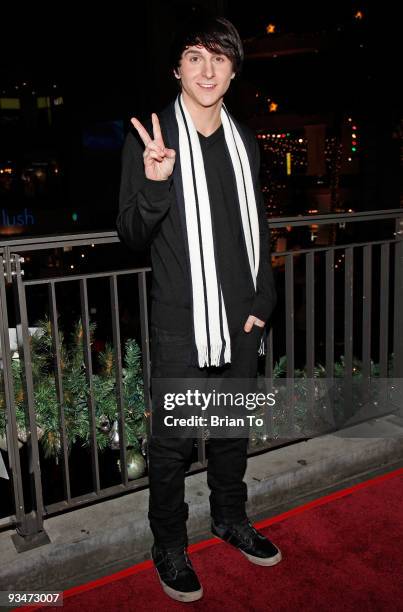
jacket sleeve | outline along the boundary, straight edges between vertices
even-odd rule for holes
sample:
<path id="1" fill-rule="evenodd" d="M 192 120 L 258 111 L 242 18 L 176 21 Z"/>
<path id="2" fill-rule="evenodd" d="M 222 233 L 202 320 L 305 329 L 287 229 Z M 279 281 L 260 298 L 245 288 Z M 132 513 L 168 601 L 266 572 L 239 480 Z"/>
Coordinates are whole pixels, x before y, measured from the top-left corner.
<path id="1" fill-rule="evenodd" d="M 272 313 L 277 301 L 277 296 L 271 262 L 270 247 L 270 237 L 268 223 L 265 210 L 264 199 L 260 183 L 260 154 L 259 145 L 254 135 L 255 149 L 255 158 L 256 162 L 255 175 L 257 199 L 257 207 L 259 223 L 260 251 L 259 268 L 256 281 L 256 294 L 250 314 L 266 322 Z"/>
<path id="2" fill-rule="evenodd" d="M 171 200 L 171 194 L 172 176 L 163 181 L 157 181 L 146 178 L 144 170 L 143 149 L 139 142 L 130 131 L 126 137 L 122 152 L 122 166 L 119 199 L 119 212 L 116 223 L 118 233 L 121 239 L 127 246 L 136 251 L 141 251 L 147 248 L 158 229 L 170 206 Z"/>

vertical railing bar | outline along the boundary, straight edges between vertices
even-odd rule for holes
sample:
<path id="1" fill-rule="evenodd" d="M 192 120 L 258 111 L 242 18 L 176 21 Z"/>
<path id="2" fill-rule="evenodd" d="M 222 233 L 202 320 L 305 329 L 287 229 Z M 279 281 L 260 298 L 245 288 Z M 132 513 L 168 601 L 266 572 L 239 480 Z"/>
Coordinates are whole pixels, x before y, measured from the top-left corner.
<path id="1" fill-rule="evenodd" d="M 328 391 L 329 413 L 333 415 L 333 421 L 336 425 L 339 419 L 339 415 L 335 413 L 336 405 L 335 407 L 334 382 L 335 374 L 334 370 L 335 348 L 335 336 L 334 323 L 335 301 L 334 276 L 334 249 L 328 249 L 325 255 L 325 367 Z"/>
<path id="2" fill-rule="evenodd" d="M 353 351 L 353 248 L 350 247 L 345 250 L 345 311 L 344 348 L 345 374 L 351 377 L 352 373 Z"/>
<path id="3" fill-rule="evenodd" d="M 386 243 L 381 246 L 381 271 L 380 294 L 380 324 L 379 347 L 380 378 L 388 378 L 388 355 L 389 333 L 389 278 L 390 256 L 390 247 L 389 243 Z"/>
<path id="4" fill-rule="evenodd" d="M 308 378 L 313 378 L 314 374 L 315 348 L 315 302 L 314 267 L 314 252 L 309 252 L 306 256 L 306 353 L 307 375 Z"/>
<path id="5" fill-rule="evenodd" d="M 267 350 L 265 362 L 265 379 L 266 393 L 273 393 L 274 383 L 273 345 L 273 328 L 271 325 L 267 335 Z M 273 406 L 268 405 L 265 411 L 265 431 L 269 441 L 274 438 L 274 431 Z"/>
<path id="6" fill-rule="evenodd" d="M 326 251 L 326 332 L 326 374 L 328 378 L 334 378 L 334 250 Z"/>
<path id="7" fill-rule="evenodd" d="M 11 259 L 11 252 L 9 247 L 5 246 L 4 249 L 4 255 L 5 271 L 5 275 L 7 282 L 12 282 L 12 278 Z"/>
<path id="8" fill-rule="evenodd" d="M 54 357 L 54 366 L 56 393 L 58 402 L 60 434 L 61 438 L 61 449 L 64 496 L 69 503 L 71 500 L 71 492 L 69 468 L 68 449 L 68 443 L 66 431 L 66 425 L 64 405 L 64 396 L 62 374 L 61 349 L 59 336 L 57 306 L 56 301 L 55 286 L 54 282 L 50 282 L 48 286 L 48 291 L 50 314 L 50 318 L 52 333 L 52 341 Z"/>
<path id="9" fill-rule="evenodd" d="M 294 313 L 294 263 L 292 254 L 287 254 L 285 260 L 285 295 L 286 317 L 286 349 L 287 371 L 287 398 L 288 420 L 288 435 L 294 436 L 294 411 L 295 407 L 294 398 Z"/>
<path id="10" fill-rule="evenodd" d="M 395 227 L 396 227 L 395 259 L 394 297 L 394 344 L 393 348 L 394 360 L 394 367 L 393 378 L 403 378 L 403 319 L 402 315 L 403 309 L 403 216 L 396 219 Z"/>
<path id="11" fill-rule="evenodd" d="M 114 355 L 116 383 L 116 395 L 118 411 L 118 425 L 120 453 L 120 460 L 122 481 L 125 486 L 128 486 L 127 455 L 127 441 L 125 419 L 125 413 L 122 364 L 120 332 L 119 311 L 119 303 L 117 281 L 117 277 L 114 273 L 110 278 L 110 286 L 111 306 L 112 324 Z"/>
<path id="12" fill-rule="evenodd" d="M 198 462 L 202 464 L 204 467 L 207 463 L 206 450 L 206 445 L 205 438 L 203 437 L 197 437 L 197 444 L 198 444 L 197 448 Z"/>
<path id="13" fill-rule="evenodd" d="M 371 376 L 371 324 L 372 290 L 372 247 L 370 244 L 363 247 L 363 309 L 362 332 L 362 375 L 367 378 Z"/>
<path id="14" fill-rule="evenodd" d="M 96 431 L 96 419 L 93 380 L 92 358 L 91 351 L 90 325 L 88 303 L 87 278 L 80 279 L 80 294 L 83 341 L 83 352 L 86 374 L 86 379 L 88 387 L 88 393 L 87 402 L 89 414 L 91 456 L 93 485 L 94 491 L 98 494 L 100 490 L 100 483 L 98 453 Z"/>
<path id="15" fill-rule="evenodd" d="M 305 426 L 307 425 L 309 431 L 315 422 L 315 417 L 314 410 L 315 406 L 314 385 L 315 347 L 315 295 L 314 262 L 314 252 L 312 251 L 306 254 L 305 265 L 306 263 L 306 372 L 308 387 L 307 391 L 308 399 L 308 408 Z"/>
<path id="16" fill-rule="evenodd" d="M 353 410 L 352 401 L 352 386 L 353 364 L 353 260 L 354 254 L 353 247 L 349 247 L 345 249 L 345 284 L 344 307 L 345 314 L 344 343 L 344 362 L 345 366 L 344 377 L 344 387 L 345 391 L 344 400 L 344 416 L 347 418 L 352 415 Z"/>
<path id="17" fill-rule="evenodd" d="M 294 289 L 293 282 L 294 284 L 293 254 L 286 255 L 285 269 L 286 281 L 285 287 L 286 305 L 286 344 L 287 366 L 287 377 L 291 379 L 294 375 Z"/>
<path id="18" fill-rule="evenodd" d="M 5 261 L 0 254 L 0 332 L 1 336 L 0 341 L 2 353 L 3 374 L 6 415 L 7 422 L 6 431 L 6 437 L 12 484 L 13 490 L 17 530 L 21 533 L 28 533 L 28 527 L 25 509 L 20 454 L 19 454 L 15 399 L 11 352 L 10 346 L 6 288 L 5 282 L 6 268 Z"/>
<path id="19" fill-rule="evenodd" d="M 152 428 L 152 416 L 150 390 L 151 380 L 150 346 L 149 335 L 148 311 L 147 302 L 147 293 L 146 272 L 139 272 L 138 275 L 139 300 L 140 304 L 141 341 L 142 349 L 142 367 L 144 391 L 145 411 L 147 415 L 147 435 L 149 439 Z"/>
<path id="20" fill-rule="evenodd" d="M 22 278 L 19 254 L 13 254 L 14 267 L 13 282 L 14 298 L 17 306 L 16 313 L 16 328 L 19 357 L 23 365 L 23 382 L 25 399 L 27 411 L 26 415 L 29 434 L 27 441 L 27 447 L 29 458 L 30 481 L 33 505 L 33 509 L 30 514 L 30 524 L 29 533 L 19 533 L 19 535 L 28 536 L 43 531 L 43 520 L 44 510 L 37 430 L 31 355 L 27 309 L 25 290 Z"/>
<path id="21" fill-rule="evenodd" d="M 272 379 L 274 374 L 273 351 L 273 328 L 271 325 L 267 335 L 267 349 L 265 361 L 265 377 L 268 379 Z"/>

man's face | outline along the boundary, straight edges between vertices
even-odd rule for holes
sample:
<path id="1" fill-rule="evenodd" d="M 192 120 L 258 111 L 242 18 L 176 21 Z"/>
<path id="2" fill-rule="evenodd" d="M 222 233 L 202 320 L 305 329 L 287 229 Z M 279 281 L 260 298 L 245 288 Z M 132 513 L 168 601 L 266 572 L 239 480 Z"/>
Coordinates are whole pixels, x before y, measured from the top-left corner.
<path id="1" fill-rule="evenodd" d="M 215 105 L 224 95 L 229 87 L 231 80 L 235 75 L 231 60 L 223 54 L 213 53 L 201 46 L 191 46 L 182 53 L 180 65 L 175 73 L 181 77 L 182 93 L 190 98 L 197 106 L 201 106 L 205 108 Z"/>

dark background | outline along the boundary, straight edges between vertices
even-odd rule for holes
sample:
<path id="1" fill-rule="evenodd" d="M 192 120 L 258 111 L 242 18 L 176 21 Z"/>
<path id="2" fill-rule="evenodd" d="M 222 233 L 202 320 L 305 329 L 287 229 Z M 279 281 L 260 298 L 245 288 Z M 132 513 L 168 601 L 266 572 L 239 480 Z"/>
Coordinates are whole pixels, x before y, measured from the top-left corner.
<path id="1" fill-rule="evenodd" d="M 345 178 L 355 210 L 396 208 L 400 206 L 401 111 L 398 29 L 397 9 L 386 3 L 376 7 L 371 2 L 305 3 L 205 1 L 197 3 L 171 0 L 158 0 L 151 3 L 118 3 L 79 8 L 68 5 L 28 5 L 3 14 L 4 34 L 0 42 L 1 96 L 18 96 L 21 102 L 20 111 L 0 110 L 0 164 L 12 166 L 15 177 L 12 188 L 0 190 L 0 206 L 4 211 L 0 224 L 12 226 L 16 233 L 50 233 L 73 230 L 114 228 L 117 211 L 121 145 L 132 115 L 143 117 L 163 108 L 177 92 L 168 64 L 168 49 L 175 25 L 201 6 L 229 18 L 238 29 L 244 42 L 246 58 L 241 80 L 234 82 L 226 97 L 226 104 L 233 114 L 257 131 L 274 128 L 284 130 L 306 123 L 305 117 L 326 117 L 327 129 L 339 136 L 344 117 L 351 112 L 360 122 L 360 145 L 354 178 Z M 301 179 L 297 189 L 290 178 L 285 194 L 278 196 L 274 215 L 304 213 L 304 199 L 297 194 L 312 186 L 312 177 L 308 180 Z M 21 177 L 26 167 L 37 169 L 41 163 L 47 176 L 45 184 L 34 185 L 28 197 Z M 62 99 L 62 104 L 38 112 L 35 101 L 38 96 Z M 312 44 L 318 51 L 293 52 L 293 41 L 299 37 L 304 39 L 306 49 Z M 262 40 L 266 43 L 266 57 L 251 60 L 251 53 Z M 279 103 L 278 113 L 270 113 L 262 101 L 267 96 Z M 13 226 L 12 220 L 16 214 L 23 214 L 24 227 Z M 266 35 L 266 25 L 275 24 L 275 34 Z M 357 10 L 363 13 L 362 19 L 356 18 Z M 263 156 L 263 166 L 271 161 Z M 33 224 L 27 214 L 36 217 Z M 14 232 L 8 226 L 6 236 Z"/>

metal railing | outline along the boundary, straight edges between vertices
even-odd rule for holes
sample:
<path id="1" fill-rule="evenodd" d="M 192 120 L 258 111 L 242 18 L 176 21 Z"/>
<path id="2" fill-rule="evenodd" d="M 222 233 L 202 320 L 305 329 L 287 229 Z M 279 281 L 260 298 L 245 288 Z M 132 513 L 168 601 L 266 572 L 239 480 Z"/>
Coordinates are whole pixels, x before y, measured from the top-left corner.
<path id="1" fill-rule="evenodd" d="M 0 275 L 0 337 L 3 395 L 5 402 L 7 451 L 11 474 L 11 486 L 15 512 L 0 520 L 0 527 L 16 529 L 13 540 L 17 550 L 24 550 L 49 542 L 44 527 L 44 518 L 59 512 L 147 486 L 148 478 L 144 476 L 132 481 L 128 480 L 125 418 L 123 407 L 121 330 L 120 325 L 118 279 L 127 278 L 137 280 L 145 406 L 150 406 L 150 360 L 147 285 L 150 268 L 119 267 L 111 270 L 78 273 L 69 271 L 50 276 L 41 271 L 29 278 L 23 273 L 24 258 L 56 249 L 97 246 L 109 249 L 123 249 L 115 231 L 83 234 L 21 238 L 0 241 L 0 264 L 4 273 Z M 268 380 L 273 377 L 276 356 L 286 355 L 286 377 L 294 378 L 296 359 L 301 360 L 300 339 L 296 356 L 296 325 L 295 320 L 296 260 L 302 279 L 304 307 L 302 333 L 304 344 L 302 355 L 308 377 L 313 377 L 319 345 L 328 375 L 332 377 L 335 364 L 335 326 L 341 316 L 337 310 L 342 303 L 344 329 L 342 341 L 346 380 L 352 378 L 354 353 L 359 338 L 363 375 L 370 376 L 374 345 L 379 359 L 380 376 L 387 378 L 390 355 L 393 351 L 393 376 L 403 378 L 403 210 L 395 210 L 346 214 L 332 214 L 270 219 L 270 226 L 273 231 L 306 226 L 342 228 L 351 223 L 389 223 L 390 227 L 381 239 L 329 244 L 272 252 L 272 262 L 283 262 L 275 268 L 281 297 L 271 322 L 264 365 L 264 375 Z M 59 336 L 57 288 L 64 283 L 77 283 L 79 288 L 86 380 L 89 391 L 87 404 L 90 428 L 90 445 L 92 490 L 81 495 L 73 495 L 70 478 L 65 416 L 63 406 L 63 385 Z M 36 422 L 29 327 L 29 288 L 46 288 L 47 302 L 52 338 L 61 448 L 61 470 L 63 482 L 63 500 L 44 505 L 39 446 Z M 90 315 L 87 284 L 96 279 L 108 282 L 113 351 L 116 367 L 115 388 L 120 444 L 121 483 L 103 488 L 100 480 L 99 461 L 96 439 L 96 410 L 93 386 L 93 367 L 90 340 Z M 26 442 L 29 475 L 25 473 L 20 458 L 15 396 L 9 335 L 10 316 L 15 320 L 19 358 L 22 365 L 27 435 Z M 192 464 L 190 472 L 206 467 L 206 450 L 204 440 L 198 440 L 196 461 Z M 379 314 L 379 333 L 371 338 L 374 306 Z M 325 313 L 321 320 L 315 309 L 319 299 L 323 299 Z M 354 286 L 358 265 L 360 270 L 360 286 Z M 337 267 L 336 258 L 342 256 L 344 271 Z M 24 487 L 24 479 L 29 481 L 29 494 Z M 270 449 L 273 443 L 261 448 L 259 452 Z M 323 329 L 319 331 L 319 318 Z M 266 423 L 269 432 L 272 424 Z"/>

